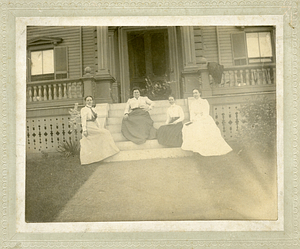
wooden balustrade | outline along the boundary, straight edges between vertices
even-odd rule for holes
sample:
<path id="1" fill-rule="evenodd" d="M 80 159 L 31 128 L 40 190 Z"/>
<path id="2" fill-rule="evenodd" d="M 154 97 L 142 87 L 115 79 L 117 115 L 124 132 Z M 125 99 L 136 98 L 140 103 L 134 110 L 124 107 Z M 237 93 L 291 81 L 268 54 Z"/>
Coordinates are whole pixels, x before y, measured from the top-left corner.
<path id="1" fill-rule="evenodd" d="M 213 88 L 224 87 L 228 88 L 229 87 L 239 87 L 243 86 L 262 85 L 276 85 L 276 70 L 275 65 L 265 65 L 263 66 L 257 66 L 239 67 L 225 68 L 223 72 L 222 79 L 220 84 L 215 84 L 212 76 L 210 74 L 210 83 Z"/>
<path id="2" fill-rule="evenodd" d="M 27 84 L 27 102 L 47 101 L 51 101 L 67 99 L 83 98 L 83 81 L 80 79 L 77 80 L 73 80 L 53 81 L 49 81 L 30 83 Z"/>

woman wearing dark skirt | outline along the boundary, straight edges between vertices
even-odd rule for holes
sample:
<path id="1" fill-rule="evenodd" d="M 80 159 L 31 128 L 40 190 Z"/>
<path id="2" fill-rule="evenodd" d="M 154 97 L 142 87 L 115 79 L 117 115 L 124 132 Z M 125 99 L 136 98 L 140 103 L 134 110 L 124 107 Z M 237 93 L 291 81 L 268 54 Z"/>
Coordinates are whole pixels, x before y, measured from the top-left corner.
<path id="1" fill-rule="evenodd" d="M 141 144 L 145 143 L 147 139 L 156 139 L 156 130 L 153 126 L 153 121 L 150 116 L 149 111 L 153 108 L 154 104 L 148 97 L 144 97 L 140 96 L 140 92 L 139 88 L 133 88 L 133 97 L 127 101 L 126 107 L 124 113 L 124 117 L 122 121 L 122 126 L 121 131 L 124 137 L 133 142 L 137 144 Z"/>
<path id="2" fill-rule="evenodd" d="M 184 115 L 183 111 L 181 107 L 175 104 L 175 100 L 173 96 L 170 96 L 169 99 L 170 106 L 167 111 L 167 116 L 166 125 L 161 126 L 158 130 L 157 133 L 157 139 L 160 144 L 171 147 L 180 147 L 182 144 L 182 130 L 183 126 L 182 122 L 184 119 Z"/>

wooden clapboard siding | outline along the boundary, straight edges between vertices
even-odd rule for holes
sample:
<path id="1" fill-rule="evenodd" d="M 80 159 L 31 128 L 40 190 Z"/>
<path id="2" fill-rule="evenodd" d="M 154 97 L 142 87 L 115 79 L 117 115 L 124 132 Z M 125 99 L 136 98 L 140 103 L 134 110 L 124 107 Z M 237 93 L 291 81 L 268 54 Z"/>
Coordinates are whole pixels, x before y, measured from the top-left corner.
<path id="1" fill-rule="evenodd" d="M 202 37 L 204 48 L 204 56 L 207 60 L 209 62 L 219 62 L 218 55 L 218 47 L 217 38 L 216 27 L 214 26 L 204 26 L 206 27 L 202 27 Z"/>
<path id="2" fill-rule="evenodd" d="M 81 66 L 80 63 L 81 62 L 80 57 L 80 27 L 66 27 L 58 26 L 54 27 L 50 26 L 29 26 L 27 30 L 27 39 L 30 40 L 30 39 L 42 36 L 53 37 L 58 37 L 64 40 L 56 46 L 66 46 L 68 49 L 68 54 L 69 78 L 76 78 L 80 77 Z"/>
<path id="3" fill-rule="evenodd" d="M 202 27 L 195 26 L 194 29 L 194 36 L 195 48 L 196 62 L 198 65 L 200 58 L 200 57 L 204 55 L 203 46 Z"/>
<path id="4" fill-rule="evenodd" d="M 221 64 L 227 67 L 233 66 L 233 59 L 231 41 L 231 33 L 235 33 L 240 31 L 239 29 L 233 26 L 226 27 L 222 26 L 220 27 L 218 27 L 219 43 L 220 49 L 220 54 Z"/>
<path id="5" fill-rule="evenodd" d="M 89 67 L 92 69 L 91 74 L 94 74 L 96 69 L 95 66 L 95 46 L 96 48 L 95 41 L 95 37 L 96 27 L 89 26 L 87 27 L 83 27 L 82 30 L 82 36 L 83 56 L 83 69 L 87 67 Z"/>

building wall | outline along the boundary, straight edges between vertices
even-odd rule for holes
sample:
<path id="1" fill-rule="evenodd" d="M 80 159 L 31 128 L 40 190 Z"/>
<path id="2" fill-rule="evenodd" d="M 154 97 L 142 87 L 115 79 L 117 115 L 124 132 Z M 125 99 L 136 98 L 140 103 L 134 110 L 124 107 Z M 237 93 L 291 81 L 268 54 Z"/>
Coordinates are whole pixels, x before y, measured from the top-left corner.
<path id="1" fill-rule="evenodd" d="M 53 37 L 58 37 L 64 40 L 56 46 L 68 46 L 68 56 L 69 78 L 79 78 L 81 75 L 82 68 L 80 54 L 80 27 L 64 27 L 58 26 L 54 27 L 44 26 L 30 26 L 27 30 L 27 39 L 30 40 L 30 39 L 42 36 Z"/>
<path id="2" fill-rule="evenodd" d="M 203 56 L 207 59 L 208 62 L 219 62 L 218 53 L 218 45 L 216 27 L 214 26 L 205 26 L 201 27 L 198 26 L 194 27 L 194 35 L 195 47 L 196 61 L 198 65 L 200 62 L 200 57 Z"/>
<path id="3" fill-rule="evenodd" d="M 83 69 L 87 68 L 85 67 L 90 67 L 92 71 L 91 70 L 91 74 L 94 74 L 96 70 L 95 59 L 96 50 L 95 52 L 96 46 L 96 27 L 90 26 L 86 27 L 85 25 L 83 28 L 82 26 L 82 41 L 83 61 Z"/>
<path id="4" fill-rule="evenodd" d="M 225 26 L 221 26 L 223 27 L 218 27 L 218 32 L 220 51 L 220 64 L 225 65 L 223 66 L 227 67 L 233 66 L 232 47 L 231 40 L 231 33 L 236 33 L 241 31 L 236 27 L 232 26 L 227 27 Z"/>

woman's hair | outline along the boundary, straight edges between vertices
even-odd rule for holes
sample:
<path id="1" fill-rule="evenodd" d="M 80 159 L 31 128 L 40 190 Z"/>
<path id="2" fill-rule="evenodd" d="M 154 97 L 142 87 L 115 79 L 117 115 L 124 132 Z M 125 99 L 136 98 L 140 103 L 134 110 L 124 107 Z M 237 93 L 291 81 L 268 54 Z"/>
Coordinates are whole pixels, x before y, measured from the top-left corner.
<path id="1" fill-rule="evenodd" d="M 168 100 L 171 96 L 175 101 L 175 97 L 173 95 L 169 95 L 168 98 Z"/>
<path id="2" fill-rule="evenodd" d="M 192 91 L 196 90 L 201 94 L 202 94 L 201 90 L 197 88 L 195 88 L 191 91 L 194 92 Z"/>
<path id="3" fill-rule="evenodd" d="M 138 87 L 133 87 L 132 89 L 132 93 L 136 90 L 138 90 L 141 94 L 141 89 Z"/>
<path id="4" fill-rule="evenodd" d="M 85 102 L 88 97 L 92 98 L 93 101 L 93 97 L 89 95 L 85 97 L 84 100 Z"/>

